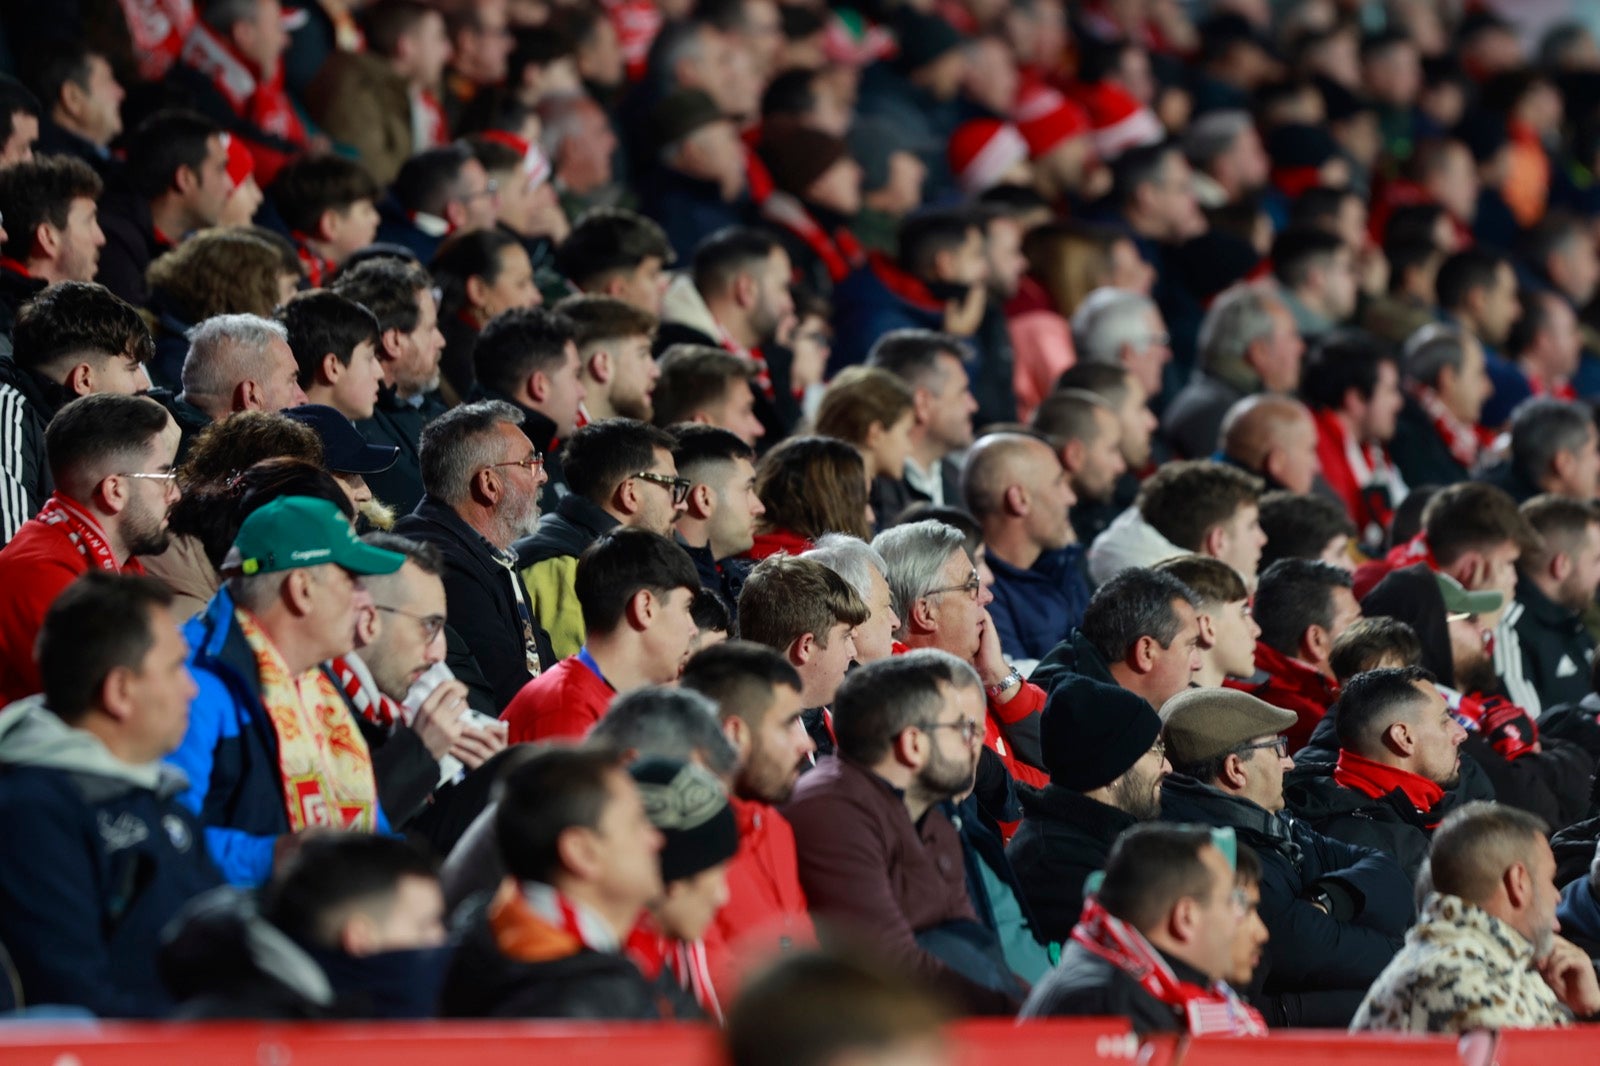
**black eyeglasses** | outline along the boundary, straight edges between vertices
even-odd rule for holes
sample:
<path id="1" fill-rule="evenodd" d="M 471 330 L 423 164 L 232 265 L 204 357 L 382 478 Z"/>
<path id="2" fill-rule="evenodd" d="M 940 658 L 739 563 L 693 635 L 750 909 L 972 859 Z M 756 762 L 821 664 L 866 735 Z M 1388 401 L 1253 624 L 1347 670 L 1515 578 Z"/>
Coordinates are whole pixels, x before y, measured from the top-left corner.
<path id="1" fill-rule="evenodd" d="M 438 614 L 420 615 L 397 608 L 379 604 L 373 604 L 377 610 L 409 618 L 420 623 L 426 641 L 430 643 L 440 634 L 447 622 L 446 616 Z"/>
<path id="2" fill-rule="evenodd" d="M 524 459 L 507 461 L 488 464 L 490 468 L 509 466 L 520 466 L 531 473 L 543 465 L 544 459 L 541 453 L 536 451 Z"/>
<path id="3" fill-rule="evenodd" d="M 693 486 L 692 480 L 681 476 L 676 477 L 653 472 L 637 472 L 631 476 L 668 488 L 671 494 L 672 504 L 677 505 L 685 502 L 689 493 Z"/>
<path id="4" fill-rule="evenodd" d="M 924 593 L 925 597 L 954 592 L 964 592 L 976 600 L 980 592 L 982 585 L 978 573 L 975 568 L 966 582 L 960 585 L 942 587 L 931 589 Z"/>
<path id="5" fill-rule="evenodd" d="M 936 722 L 923 727 L 925 731 L 931 732 L 941 729 L 953 729 L 958 731 L 963 742 L 969 745 L 981 734 L 982 726 L 978 722 L 970 718 L 964 718 L 956 722 Z"/>
<path id="6" fill-rule="evenodd" d="M 1285 758 L 1288 753 L 1288 739 L 1284 736 L 1279 736 L 1268 741 L 1264 741 L 1245 746 L 1242 750 L 1247 751 L 1275 749 L 1278 758 Z"/>

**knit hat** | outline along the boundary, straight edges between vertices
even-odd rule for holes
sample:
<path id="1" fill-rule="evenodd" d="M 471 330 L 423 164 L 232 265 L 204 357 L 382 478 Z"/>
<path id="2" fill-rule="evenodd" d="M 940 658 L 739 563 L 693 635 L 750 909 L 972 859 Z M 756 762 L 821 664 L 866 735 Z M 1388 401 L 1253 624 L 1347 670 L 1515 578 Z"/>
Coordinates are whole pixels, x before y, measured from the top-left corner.
<path id="1" fill-rule="evenodd" d="M 963 45 L 963 38 L 953 25 L 940 16 L 905 10 L 898 19 L 895 27 L 899 48 L 895 66 L 904 73 L 910 73 L 927 65 Z"/>
<path id="2" fill-rule="evenodd" d="M 846 142 L 840 137 L 790 121 L 775 120 L 764 127 L 757 152 L 767 167 L 777 188 L 801 198 L 808 187 L 848 154 Z"/>
<path id="3" fill-rule="evenodd" d="M 1028 145 L 1015 126 L 993 119 L 974 119 L 958 127 L 951 138 L 948 149 L 948 159 L 961 191 L 968 196 L 974 196 L 997 184 L 1007 171 L 1028 159 Z"/>
<path id="4" fill-rule="evenodd" d="M 665 837 L 659 860 L 664 884 L 685 879 L 732 858 L 739 846 L 739 830 L 723 784 L 699 766 L 665 758 L 647 757 L 629 766 L 651 823 Z"/>
<path id="5" fill-rule="evenodd" d="M 1125 774 L 1154 744 L 1162 728 L 1161 719 L 1146 700 L 1123 688 L 1075 674 L 1053 689 L 1043 710 L 1040 725 L 1042 760 L 1053 784 L 1075 792 L 1085 792 L 1105 786 Z"/>
<path id="6" fill-rule="evenodd" d="M 1222 755 L 1253 739 L 1282 733 L 1299 720 L 1294 712 L 1275 707 L 1245 692 L 1224 688 L 1192 688 L 1179 693 L 1166 702 L 1161 711 L 1168 756 L 1174 767 L 1191 767 Z"/>
<path id="7" fill-rule="evenodd" d="M 1019 131 L 1027 144 L 1030 158 L 1037 159 L 1049 152 L 1062 142 L 1073 137 L 1090 134 L 1091 128 L 1088 112 L 1051 87 L 1037 82 L 1023 90 L 1020 94 L 1014 117 Z"/>
<path id="8" fill-rule="evenodd" d="M 710 96 L 699 90 L 681 88 L 661 99 L 652 110 L 651 116 L 656 146 L 663 148 L 678 143 L 700 129 L 725 118 Z"/>
<path id="9" fill-rule="evenodd" d="M 1097 153 L 1106 162 L 1114 160 L 1130 148 L 1157 143 L 1165 138 L 1165 130 L 1154 113 L 1121 87 L 1108 81 L 1082 86 L 1077 100 L 1088 113 L 1092 125 Z"/>
<path id="10" fill-rule="evenodd" d="M 847 136 L 848 151 L 863 169 L 862 192 L 872 192 L 883 188 L 889 183 L 891 158 L 898 151 L 920 156 L 924 147 L 903 127 L 885 119 L 874 117 L 861 117 L 854 121 Z"/>

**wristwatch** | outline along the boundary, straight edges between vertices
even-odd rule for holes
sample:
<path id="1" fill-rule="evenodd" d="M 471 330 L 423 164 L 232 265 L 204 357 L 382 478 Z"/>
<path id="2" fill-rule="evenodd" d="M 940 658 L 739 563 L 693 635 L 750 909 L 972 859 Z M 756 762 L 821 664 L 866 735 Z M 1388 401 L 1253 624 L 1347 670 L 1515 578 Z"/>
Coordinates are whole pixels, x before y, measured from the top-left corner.
<path id="1" fill-rule="evenodd" d="M 1019 670 L 1013 666 L 1008 674 L 996 684 L 986 688 L 987 695 L 991 698 L 998 697 L 1014 687 L 1020 685 L 1023 680 L 1023 676 Z"/>
<path id="2" fill-rule="evenodd" d="M 1332 895 L 1324 889 L 1318 889 L 1309 898 L 1309 902 L 1322 908 L 1326 914 L 1332 915 L 1333 905 Z"/>

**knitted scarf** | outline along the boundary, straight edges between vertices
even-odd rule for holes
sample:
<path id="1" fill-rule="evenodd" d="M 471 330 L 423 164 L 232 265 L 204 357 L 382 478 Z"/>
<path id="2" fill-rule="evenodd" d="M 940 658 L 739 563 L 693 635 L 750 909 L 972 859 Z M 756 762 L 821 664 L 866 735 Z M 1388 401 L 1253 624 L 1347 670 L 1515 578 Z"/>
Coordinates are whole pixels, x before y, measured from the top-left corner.
<path id="1" fill-rule="evenodd" d="M 1413 383 L 1408 386 L 1408 392 L 1428 417 L 1435 431 L 1457 463 L 1469 470 L 1475 467 L 1482 448 L 1492 443 L 1494 435 L 1475 426 L 1463 423 L 1452 413 L 1433 389 L 1423 384 Z"/>
<path id="2" fill-rule="evenodd" d="M 198 20 L 192 0 L 118 0 L 132 38 L 133 52 L 141 79 L 152 82 L 161 81 L 181 53 L 185 38 Z"/>
<path id="3" fill-rule="evenodd" d="M 1333 774 L 1335 783 L 1372 798 L 1380 798 L 1398 789 L 1424 818 L 1429 828 L 1435 827 L 1441 819 L 1433 813 L 1446 794 L 1441 785 L 1414 773 L 1374 761 L 1348 750 L 1341 749 Z"/>
<path id="4" fill-rule="evenodd" d="M 119 564 L 113 551 L 98 523 L 76 503 L 57 492 L 49 498 L 36 517 L 45 524 L 59 527 L 66 535 L 68 540 L 92 569 L 98 569 L 111 573 L 144 574 L 145 570 L 138 560 L 130 557 L 126 563 Z"/>
<path id="5" fill-rule="evenodd" d="M 186 64 L 207 77 L 229 103 L 235 113 L 270 136 L 302 146 L 308 142 L 307 133 L 292 105 L 284 84 L 281 62 L 267 78 L 258 77 L 228 42 L 218 37 L 204 23 L 197 23 L 191 31 L 183 49 L 182 58 Z"/>
<path id="6" fill-rule="evenodd" d="M 693 995 L 700 1007 L 719 1024 L 723 1022 L 722 1008 L 712 984 L 705 948 L 703 941 L 684 941 L 669 937 L 660 932 L 651 916 L 646 913 L 631 932 L 624 946 L 625 952 L 648 980 L 656 981 L 664 971 L 670 972 L 679 987 Z"/>
<path id="7" fill-rule="evenodd" d="M 399 704 L 376 688 L 364 666 L 352 656 L 340 656 L 330 661 L 330 670 L 357 712 L 367 720 L 391 730 L 399 723 L 405 722 L 408 716 Z"/>

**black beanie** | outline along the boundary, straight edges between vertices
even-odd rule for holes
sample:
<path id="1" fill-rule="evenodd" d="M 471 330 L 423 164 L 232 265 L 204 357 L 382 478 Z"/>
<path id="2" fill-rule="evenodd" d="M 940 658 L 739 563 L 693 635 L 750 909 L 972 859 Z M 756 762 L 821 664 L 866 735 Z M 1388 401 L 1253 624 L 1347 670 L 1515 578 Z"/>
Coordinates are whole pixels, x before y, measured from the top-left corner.
<path id="1" fill-rule="evenodd" d="M 1147 701 L 1123 688 L 1075 674 L 1052 690 L 1042 713 L 1040 736 L 1044 763 L 1052 784 L 1076 792 L 1086 792 L 1110 784 L 1129 770 L 1154 745 L 1162 726 L 1160 717 Z"/>
<path id="2" fill-rule="evenodd" d="M 908 9 L 904 10 L 894 26 L 898 42 L 898 53 L 893 63 L 903 73 L 909 74 L 933 62 L 949 52 L 963 46 L 964 39 L 958 30 L 942 17 L 932 14 L 925 14 Z"/>
<path id="3" fill-rule="evenodd" d="M 647 757 L 628 767 L 638 787 L 650 821 L 665 838 L 659 859 L 664 884 L 691 877 L 734 856 L 740 842 L 737 821 L 721 782 L 699 766 L 665 758 Z"/>

